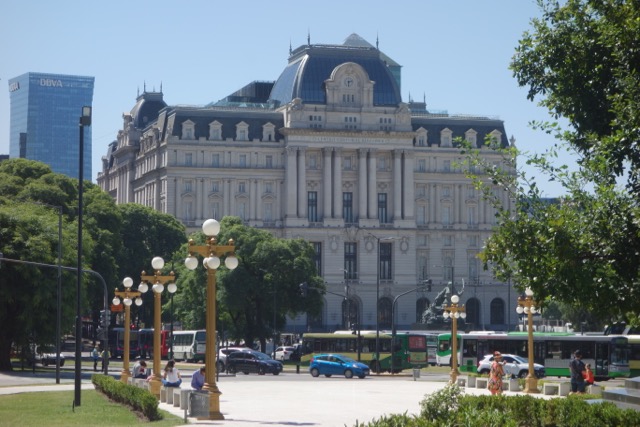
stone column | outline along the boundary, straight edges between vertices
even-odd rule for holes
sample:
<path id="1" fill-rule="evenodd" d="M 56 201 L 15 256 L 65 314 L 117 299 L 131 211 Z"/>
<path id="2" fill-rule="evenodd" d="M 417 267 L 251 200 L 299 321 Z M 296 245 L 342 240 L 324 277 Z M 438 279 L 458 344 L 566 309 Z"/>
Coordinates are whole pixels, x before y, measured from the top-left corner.
<path id="1" fill-rule="evenodd" d="M 376 149 L 370 149 L 369 151 L 367 184 L 368 186 L 368 213 L 367 218 L 372 219 L 377 219 L 377 175 L 376 171 L 377 167 L 377 159 L 376 155 L 377 151 Z"/>
<path id="2" fill-rule="evenodd" d="M 306 175 L 305 155 L 306 147 L 298 147 L 298 160 L 297 158 L 298 168 L 297 172 L 298 178 L 298 218 L 306 218 Z"/>
<path id="3" fill-rule="evenodd" d="M 286 190 L 286 206 L 285 217 L 296 217 L 297 195 L 297 165 L 296 160 L 297 152 L 297 148 L 289 146 L 286 149 L 287 158 L 286 156 L 285 182 Z"/>
<path id="4" fill-rule="evenodd" d="M 338 219 L 342 218 L 342 165 L 341 148 L 337 147 L 334 150 L 333 169 L 334 173 L 333 178 L 334 183 L 333 190 L 333 217 Z"/>
<path id="5" fill-rule="evenodd" d="M 358 204 L 359 208 L 358 217 L 362 219 L 367 218 L 367 164 L 366 162 L 368 149 L 358 149 L 358 186 Z"/>
<path id="6" fill-rule="evenodd" d="M 404 189 L 403 193 L 404 205 L 403 209 L 404 219 L 415 219 L 415 195 L 414 172 L 414 153 L 409 151 L 404 151 Z"/>
<path id="7" fill-rule="evenodd" d="M 322 149 L 323 157 L 323 218 L 332 218 L 332 171 L 332 164 L 331 160 L 332 152 L 333 148 L 327 147 Z"/>
<path id="8" fill-rule="evenodd" d="M 393 153 L 393 217 L 394 221 L 402 219 L 402 150 L 394 150 Z"/>

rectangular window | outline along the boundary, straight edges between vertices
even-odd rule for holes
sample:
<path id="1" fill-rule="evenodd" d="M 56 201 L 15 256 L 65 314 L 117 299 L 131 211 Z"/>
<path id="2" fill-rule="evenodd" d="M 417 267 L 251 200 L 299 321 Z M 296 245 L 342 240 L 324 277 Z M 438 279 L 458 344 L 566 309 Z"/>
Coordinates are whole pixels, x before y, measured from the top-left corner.
<path id="1" fill-rule="evenodd" d="M 380 243 L 379 246 L 380 255 L 379 253 L 380 271 L 380 280 L 392 280 L 392 243 Z"/>
<path id="2" fill-rule="evenodd" d="M 468 206 L 467 211 L 467 215 L 468 225 L 473 225 L 477 224 L 476 213 L 476 207 L 474 206 Z"/>
<path id="3" fill-rule="evenodd" d="M 450 191 L 450 187 L 448 186 L 444 186 L 442 189 L 442 197 L 447 197 L 445 198 L 451 197 Z"/>
<path id="4" fill-rule="evenodd" d="M 378 193 L 378 220 L 382 223 L 388 223 L 387 206 L 387 194 L 385 193 Z"/>
<path id="5" fill-rule="evenodd" d="M 272 194 L 273 192 L 273 183 L 271 182 L 266 182 L 265 185 L 265 193 Z"/>
<path id="6" fill-rule="evenodd" d="M 315 154 L 311 154 L 309 157 L 309 169 L 317 169 L 317 155 Z"/>
<path id="7" fill-rule="evenodd" d="M 215 193 L 219 192 L 219 183 L 217 182 L 212 182 L 211 191 Z M 214 217 L 212 218 L 216 218 L 218 217 Z"/>
<path id="8" fill-rule="evenodd" d="M 418 171 L 421 172 L 425 172 L 426 170 L 426 160 L 424 159 L 419 159 L 418 162 Z"/>
<path id="9" fill-rule="evenodd" d="M 192 192 L 192 182 L 190 181 L 185 181 L 185 186 L 184 184 L 185 192 L 188 193 Z"/>
<path id="10" fill-rule="evenodd" d="M 185 156 L 185 166 L 192 166 L 193 162 L 193 157 L 192 153 L 186 153 Z"/>
<path id="11" fill-rule="evenodd" d="M 443 206 L 442 209 L 442 224 L 445 225 L 450 225 L 451 223 L 451 207 L 447 206 Z"/>
<path id="12" fill-rule="evenodd" d="M 353 192 L 343 192 L 343 216 L 345 223 L 354 223 L 353 212 Z"/>
<path id="13" fill-rule="evenodd" d="M 242 220 L 246 220 L 246 204 L 244 203 L 239 203 L 238 206 L 238 215 Z"/>
<path id="14" fill-rule="evenodd" d="M 267 222 L 269 222 L 273 221 L 273 204 L 267 202 L 264 206 L 264 215 L 263 220 Z"/>
<path id="15" fill-rule="evenodd" d="M 193 213 L 193 203 L 191 202 L 185 202 L 184 205 L 184 210 L 185 220 L 189 221 L 190 220 L 194 217 L 192 217 Z"/>
<path id="16" fill-rule="evenodd" d="M 311 190 L 308 194 L 308 204 L 307 208 L 308 214 L 308 221 L 313 223 L 318 222 L 317 197 L 317 192 Z"/>
<path id="17" fill-rule="evenodd" d="M 212 167 L 219 167 L 220 165 L 220 155 L 218 154 L 213 154 L 212 157 Z"/>
<path id="18" fill-rule="evenodd" d="M 246 191 L 246 186 L 245 182 L 239 182 L 238 185 L 238 192 L 241 193 L 245 193 Z"/>
<path id="19" fill-rule="evenodd" d="M 444 172 L 450 172 L 451 170 L 451 161 L 449 160 L 444 160 L 443 164 L 443 168 Z"/>
<path id="20" fill-rule="evenodd" d="M 343 160 L 343 169 L 346 170 L 351 170 L 352 168 L 352 160 L 350 156 L 346 156 Z"/>
<path id="21" fill-rule="evenodd" d="M 422 205 L 417 205 L 416 208 L 416 223 L 419 225 L 425 225 L 426 223 L 426 206 Z"/>
<path id="22" fill-rule="evenodd" d="M 469 238 L 469 246 L 472 247 L 477 247 L 478 245 L 478 236 L 476 235 L 470 235 Z"/>
<path id="23" fill-rule="evenodd" d="M 247 166 L 247 156 L 243 154 L 239 156 L 239 167 L 244 168 Z"/>
<path id="24" fill-rule="evenodd" d="M 357 258 L 357 243 L 353 242 L 345 242 L 344 247 L 344 269 L 348 271 L 354 277 L 358 277 Z"/>
<path id="25" fill-rule="evenodd" d="M 213 202 L 211 206 L 211 218 L 221 218 L 220 204 L 219 202 Z"/>
<path id="26" fill-rule="evenodd" d="M 271 155 L 267 155 L 265 160 L 265 164 L 266 168 L 270 168 L 269 169 L 273 168 L 273 156 Z"/>
<path id="27" fill-rule="evenodd" d="M 322 243 L 320 242 L 312 242 L 313 248 L 314 246 L 315 256 L 315 263 L 317 271 L 317 274 L 321 276 L 322 274 Z"/>

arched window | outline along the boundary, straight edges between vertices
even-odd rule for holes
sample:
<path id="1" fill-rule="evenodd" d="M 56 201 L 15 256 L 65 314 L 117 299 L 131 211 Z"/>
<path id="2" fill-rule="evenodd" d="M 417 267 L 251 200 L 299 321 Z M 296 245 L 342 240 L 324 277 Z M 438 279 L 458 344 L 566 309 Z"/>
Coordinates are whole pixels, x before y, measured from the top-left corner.
<path id="1" fill-rule="evenodd" d="M 422 323 L 422 320 L 424 313 L 429 306 L 430 302 L 427 298 L 423 297 L 419 298 L 416 302 L 416 323 Z"/>
<path id="2" fill-rule="evenodd" d="M 480 308 L 480 301 L 476 298 L 470 298 L 466 303 L 466 310 L 467 316 L 465 320 L 468 329 L 481 329 Z"/>
<path id="3" fill-rule="evenodd" d="M 356 330 L 359 322 L 359 304 L 357 299 L 353 298 L 343 300 L 342 305 L 342 328 L 346 330 Z"/>
<path id="4" fill-rule="evenodd" d="M 504 301 L 500 298 L 496 298 L 491 301 L 490 306 L 490 323 L 493 325 L 505 325 L 505 305 Z"/>
<path id="5" fill-rule="evenodd" d="M 390 299 L 385 297 L 380 299 L 378 303 L 378 317 L 379 315 L 378 321 L 380 329 L 392 329 L 391 314 L 391 309 L 392 303 Z"/>

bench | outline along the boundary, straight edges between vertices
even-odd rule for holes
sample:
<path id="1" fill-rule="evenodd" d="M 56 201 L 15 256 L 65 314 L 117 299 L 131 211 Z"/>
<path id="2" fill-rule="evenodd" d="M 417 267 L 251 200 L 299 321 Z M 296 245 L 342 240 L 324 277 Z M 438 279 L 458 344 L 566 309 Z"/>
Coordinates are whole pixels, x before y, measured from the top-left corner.
<path id="1" fill-rule="evenodd" d="M 173 405 L 174 396 L 173 389 L 175 388 L 171 387 L 162 387 L 165 388 L 167 390 L 166 393 L 166 403 L 172 405 Z"/>
<path id="2" fill-rule="evenodd" d="M 173 393 L 173 407 L 180 407 L 180 409 L 188 409 L 189 394 L 190 394 L 192 390 L 188 389 L 174 388 Z"/>
<path id="3" fill-rule="evenodd" d="M 486 389 L 488 384 L 488 378 L 483 378 L 480 377 L 476 378 L 476 388 L 481 389 Z"/>
<path id="4" fill-rule="evenodd" d="M 134 378 L 132 377 L 128 377 L 127 379 L 127 383 L 130 385 L 134 385 Z"/>
<path id="5" fill-rule="evenodd" d="M 166 402 L 167 400 L 167 388 L 163 386 L 162 386 L 160 390 L 160 402 Z"/>
<path id="6" fill-rule="evenodd" d="M 507 384 L 507 390 L 512 392 L 516 392 L 520 391 L 520 387 L 518 379 L 512 378 L 510 378 L 506 384 Z"/>
<path id="7" fill-rule="evenodd" d="M 133 383 L 136 387 L 143 388 L 144 388 L 144 384 L 146 383 L 146 379 L 138 378 L 133 378 Z"/>
<path id="8" fill-rule="evenodd" d="M 592 385 L 588 385 L 586 388 L 586 393 L 596 395 L 602 395 L 602 387 L 598 385 L 594 384 Z"/>
<path id="9" fill-rule="evenodd" d="M 570 391 L 570 382 L 545 382 L 543 386 L 543 395 L 553 395 L 557 394 L 560 396 L 567 396 Z"/>

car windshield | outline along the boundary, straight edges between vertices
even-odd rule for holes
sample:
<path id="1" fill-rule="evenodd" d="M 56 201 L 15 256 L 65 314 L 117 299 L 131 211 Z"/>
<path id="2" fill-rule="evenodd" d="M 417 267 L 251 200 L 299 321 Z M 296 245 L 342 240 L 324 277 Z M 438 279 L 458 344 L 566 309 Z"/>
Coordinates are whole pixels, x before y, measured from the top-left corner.
<path id="1" fill-rule="evenodd" d="M 266 354 L 258 352 L 254 352 L 253 354 L 255 355 L 257 359 L 262 360 L 269 360 L 272 358 Z"/>
<path id="2" fill-rule="evenodd" d="M 342 356 L 335 358 L 339 361 L 342 361 L 344 363 L 355 363 L 355 360 L 352 359 L 348 357 Z"/>

